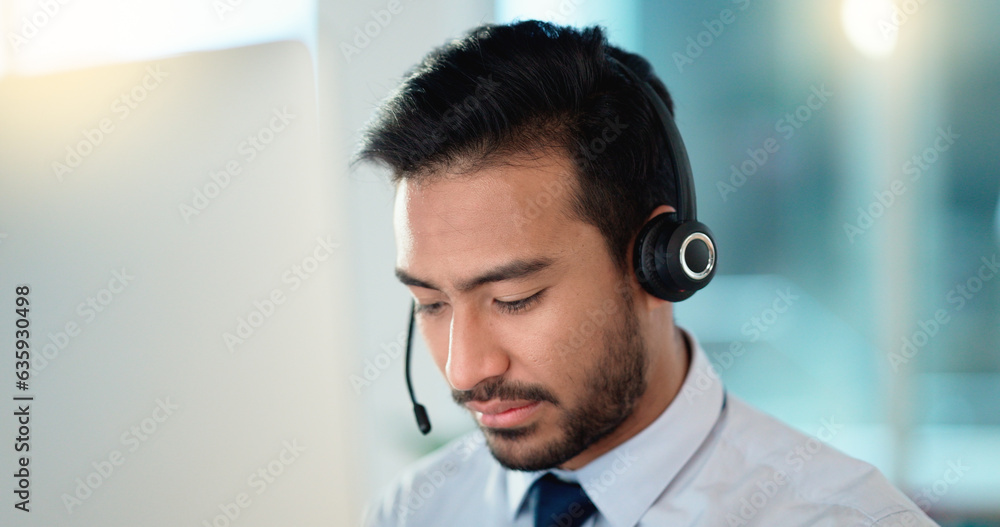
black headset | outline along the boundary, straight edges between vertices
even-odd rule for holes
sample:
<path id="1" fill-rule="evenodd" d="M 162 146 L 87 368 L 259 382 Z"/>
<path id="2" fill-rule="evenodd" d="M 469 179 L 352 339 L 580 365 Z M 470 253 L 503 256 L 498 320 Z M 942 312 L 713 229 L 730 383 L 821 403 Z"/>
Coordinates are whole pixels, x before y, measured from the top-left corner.
<path id="1" fill-rule="evenodd" d="M 707 285 L 714 275 L 716 267 L 716 247 L 711 231 L 696 219 L 696 200 L 692 174 L 688 157 L 678 129 L 666 105 L 649 84 L 641 79 L 622 62 L 607 54 L 607 60 L 618 67 L 643 93 L 656 112 L 665 134 L 676 194 L 676 212 L 657 215 L 645 224 L 637 235 L 633 251 L 633 267 L 639 282 L 646 291 L 659 298 L 673 302 L 685 300 Z M 429 418 L 425 407 L 417 402 L 413 391 L 410 368 L 415 308 L 416 302 L 412 300 L 405 360 L 405 373 L 407 386 L 419 429 L 425 436 L 431 429 Z"/>

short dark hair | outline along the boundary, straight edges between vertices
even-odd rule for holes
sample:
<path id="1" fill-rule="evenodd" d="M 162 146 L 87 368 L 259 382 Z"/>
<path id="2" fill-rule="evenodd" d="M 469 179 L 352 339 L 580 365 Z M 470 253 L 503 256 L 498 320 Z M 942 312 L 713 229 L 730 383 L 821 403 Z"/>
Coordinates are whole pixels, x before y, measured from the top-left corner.
<path id="1" fill-rule="evenodd" d="M 442 170 L 464 172 L 503 163 L 514 154 L 536 152 L 541 147 L 557 147 L 570 156 L 576 169 L 575 187 L 569 196 L 570 215 L 599 229 L 619 270 L 626 275 L 628 245 L 653 209 L 660 204 L 676 205 L 674 183 L 665 136 L 654 109 L 638 87 L 605 57 L 611 55 L 649 83 L 673 114 L 673 101 L 645 58 L 610 45 L 600 25 L 580 29 L 532 20 L 503 25 L 487 24 L 472 29 L 463 37 L 435 49 L 409 71 L 397 91 L 387 99 L 366 130 L 354 162 L 375 161 L 391 167 L 393 185 L 405 178 L 425 179 Z"/>

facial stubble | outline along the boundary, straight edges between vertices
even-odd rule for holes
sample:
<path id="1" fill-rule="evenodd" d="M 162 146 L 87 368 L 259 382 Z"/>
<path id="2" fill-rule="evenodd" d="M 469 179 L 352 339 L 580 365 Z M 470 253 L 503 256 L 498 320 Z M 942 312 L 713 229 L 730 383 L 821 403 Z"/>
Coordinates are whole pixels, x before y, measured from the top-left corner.
<path id="1" fill-rule="evenodd" d="M 630 289 L 625 289 L 621 294 L 622 306 L 616 319 L 608 318 L 603 328 L 599 328 L 602 354 L 595 365 L 588 371 L 583 382 L 584 390 L 576 407 L 567 408 L 542 386 L 527 386 L 506 382 L 501 379 L 466 392 L 452 393 L 457 402 L 495 398 L 545 401 L 560 411 L 558 427 L 560 437 L 533 448 L 528 444 L 538 433 L 538 422 L 522 427 L 498 429 L 480 426 L 492 454 L 502 466 L 512 470 L 533 471 L 556 467 L 577 456 L 598 441 L 615 431 L 634 411 L 636 402 L 646 391 L 646 356 L 645 343 L 640 332 Z"/>

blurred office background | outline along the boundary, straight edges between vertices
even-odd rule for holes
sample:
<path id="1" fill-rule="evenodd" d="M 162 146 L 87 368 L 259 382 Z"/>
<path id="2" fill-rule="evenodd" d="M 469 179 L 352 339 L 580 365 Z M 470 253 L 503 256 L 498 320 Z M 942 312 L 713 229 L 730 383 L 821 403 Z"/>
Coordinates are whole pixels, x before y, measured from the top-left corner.
<path id="1" fill-rule="evenodd" d="M 993 29 L 1000 5 L 988 0 L 824 0 L 712 0 L 698 3 L 615 0 L 331 1 L 196 0 L 141 3 L 110 0 L 72 3 L 5 0 L 0 8 L 0 302 L 9 305 L 14 284 L 32 282 L 39 306 L 33 313 L 40 348 L 71 321 L 86 328 L 36 373 L 39 415 L 36 450 L 38 511 L 25 525 L 147 524 L 151 513 L 165 524 L 346 525 L 357 523 L 363 505 L 410 462 L 475 426 L 451 401 L 447 387 L 419 341 L 414 359 L 416 392 L 431 414 L 435 431 L 425 438 L 416 430 L 402 376 L 409 294 L 393 277 L 392 190 L 382 169 L 346 166 L 361 129 L 406 71 L 428 51 L 480 23 L 530 18 L 608 27 L 612 42 L 647 56 L 672 93 L 697 182 L 700 219 L 712 227 L 720 246 L 720 270 L 711 287 L 676 307 L 678 321 L 698 337 L 732 392 L 809 434 L 836 422 L 830 445 L 873 463 L 942 525 L 1000 525 L 1000 269 L 1000 167 L 993 150 L 1000 140 L 1000 35 Z M 120 437 L 169 395 L 182 407 L 132 453 Z M 95 318 L 83 317 L 75 306 L 102 288 L 122 264 L 138 277 Z M 76 506 L 64 504 L 104 459 L 117 447 L 127 461 Z M 67 173 L 52 164 L 67 161 L 104 118 L 115 126 Z M 224 339 L 252 316 L 264 321 L 239 345 Z M 231 160 L 240 169 L 216 195 L 198 203 L 197 192 L 210 193 Z M 295 117 L 287 130 L 263 131 L 286 106 Z M 243 141 L 252 136 L 268 143 L 250 160 Z M 127 114 L 120 108 L 122 93 L 144 95 Z M 263 489 L 247 477 L 260 469 L 274 477 Z M 306 449 L 291 459 L 285 442 L 298 439 Z M 275 289 L 285 298 L 270 311 L 265 301 Z M 12 333 L 13 319 L 1 317 L 0 338 Z M 145 78 L 158 67 L 169 74 L 160 84 Z M 337 247 L 323 261 L 318 237 Z M 6 502 L 0 518 L 20 518 Z"/>
<path id="2" fill-rule="evenodd" d="M 720 246 L 719 275 L 710 287 L 676 307 L 678 322 L 696 333 L 732 392 L 812 435 L 829 422 L 843 424 L 830 444 L 876 465 L 933 517 L 946 525 L 1000 525 L 1000 280 L 992 280 L 1000 245 L 998 227 L 1000 116 L 1000 38 L 992 26 L 1000 5 L 987 1 L 931 2 L 714 0 L 703 2 L 560 0 L 498 0 L 494 2 L 409 4 L 365 51 L 346 65 L 350 81 L 346 119 L 360 126 L 406 68 L 430 48 L 480 22 L 535 18 L 575 25 L 600 24 L 609 28 L 612 41 L 647 57 L 674 96 L 678 124 L 688 148 L 697 183 L 700 218 L 714 229 Z M 416 389 L 437 427 L 430 438 L 421 437 L 414 426 L 398 359 L 359 396 L 365 406 L 367 439 L 372 492 L 415 456 L 474 426 L 449 400 L 446 386 L 421 346 L 415 356 Z M 405 331 L 407 292 L 392 282 L 391 193 L 378 169 L 362 169 L 351 174 L 354 229 L 369 243 L 361 261 L 361 357 L 376 368 Z M 348 40 L 374 16 L 365 9 L 338 24 Z M 386 7 L 380 2 L 366 2 L 370 11 Z"/>

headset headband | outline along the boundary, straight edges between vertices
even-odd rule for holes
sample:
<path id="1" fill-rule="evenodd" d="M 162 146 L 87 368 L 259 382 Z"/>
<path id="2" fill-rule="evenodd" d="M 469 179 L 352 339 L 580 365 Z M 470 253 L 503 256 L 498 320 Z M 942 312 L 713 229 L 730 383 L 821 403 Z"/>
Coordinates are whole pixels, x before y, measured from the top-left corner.
<path id="1" fill-rule="evenodd" d="M 678 222 L 695 221 L 697 217 L 696 206 L 696 199 L 693 182 L 693 177 L 688 157 L 679 131 L 670 112 L 663 101 L 646 81 L 641 78 L 623 63 L 609 54 L 606 54 L 608 61 L 617 66 L 641 89 L 659 117 L 664 132 L 669 153 L 671 171 L 674 178 L 677 201 L 675 205 Z"/>

